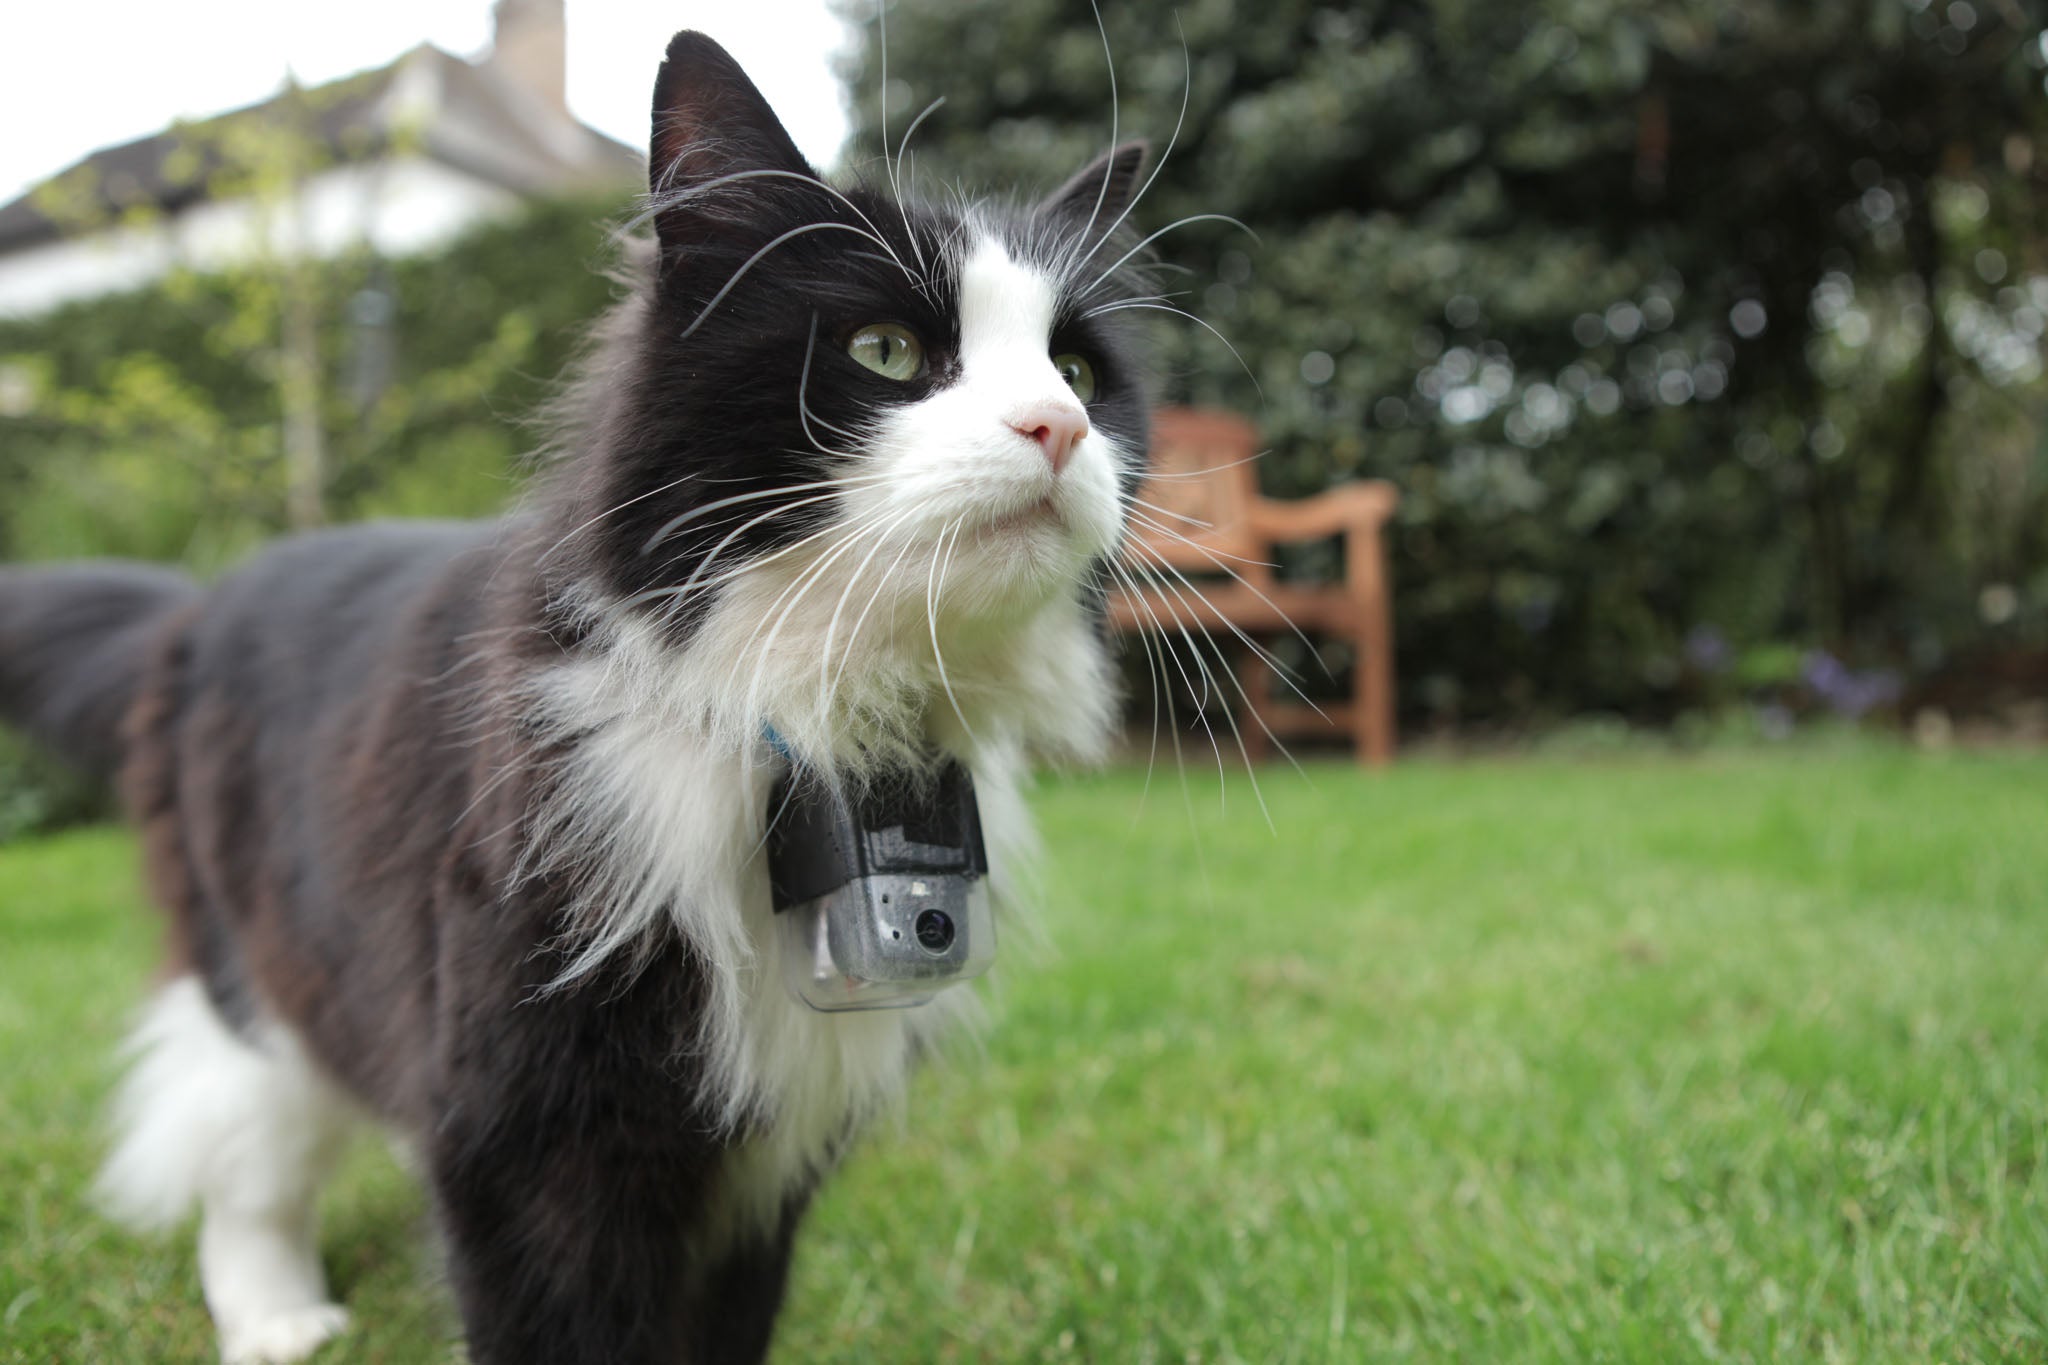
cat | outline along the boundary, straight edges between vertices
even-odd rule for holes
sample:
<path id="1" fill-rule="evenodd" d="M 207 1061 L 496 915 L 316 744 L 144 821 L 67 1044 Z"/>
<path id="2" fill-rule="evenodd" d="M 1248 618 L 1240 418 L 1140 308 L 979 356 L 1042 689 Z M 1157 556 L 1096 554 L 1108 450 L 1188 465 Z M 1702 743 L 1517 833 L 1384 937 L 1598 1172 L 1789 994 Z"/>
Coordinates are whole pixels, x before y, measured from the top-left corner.
<path id="1" fill-rule="evenodd" d="M 1116 303 L 1143 293 L 1126 228 L 1147 151 L 1118 144 L 1041 203 L 924 204 L 877 186 L 832 187 L 806 163 L 753 83 L 714 41 L 683 31 L 669 45 L 654 89 L 649 192 L 624 294 L 562 398 L 552 463 L 524 508 L 493 524 L 375 524 L 290 537 L 205 589 L 167 571 L 104 563 L 0 572 L 0 717 L 118 786 L 170 925 L 167 975 L 138 1025 L 101 1188 L 110 1206 L 141 1225 L 165 1226 L 198 1205 L 201 1286 L 227 1362 L 296 1361 L 345 1328 L 317 1256 L 313 1199 L 347 1132 L 364 1115 L 396 1131 L 418 1156 L 474 1365 L 759 1361 L 767 1350 L 805 1205 L 865 1122 L 900 1093 L 916 1058 L 975 1011 L 967 988 L 909 1010 L 820 1014 L 784 989 L 761 854 L 770 789 L 792 758 L 841 784 L 958 759 L 974 776 L 1001 911 L 1032 841 L 1019 788 L 1030 762 L 1100 756 L 1116 709 L 1092 583 L 1121 538 L 1147 446 L 1148 378 Z"/>

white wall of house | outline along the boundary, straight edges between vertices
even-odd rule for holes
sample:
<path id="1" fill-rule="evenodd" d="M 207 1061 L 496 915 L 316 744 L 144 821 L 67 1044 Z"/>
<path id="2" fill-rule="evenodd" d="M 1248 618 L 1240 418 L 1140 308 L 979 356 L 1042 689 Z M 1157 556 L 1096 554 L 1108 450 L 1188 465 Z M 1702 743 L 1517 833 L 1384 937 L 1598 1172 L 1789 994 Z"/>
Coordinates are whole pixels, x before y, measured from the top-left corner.
<path id="1" fill-rule="evenodd" d="M 270 205 L 239 199 L 203 203 L 157 222 L 81 234 L 0 254 L 0 316 L 29 317 L 73 300 L 140 287 L 181 266 L 204 271 L 227 269 L 267 255 L 333 257 L 364 246 L 387 257 L 414 254 L 442 244 L 472 224 L 512 214 L 522 201 L 511 191 L 421 156 L 402 156 L 363 165 L 335 168 L 310 178 L 295 199 Z"/>

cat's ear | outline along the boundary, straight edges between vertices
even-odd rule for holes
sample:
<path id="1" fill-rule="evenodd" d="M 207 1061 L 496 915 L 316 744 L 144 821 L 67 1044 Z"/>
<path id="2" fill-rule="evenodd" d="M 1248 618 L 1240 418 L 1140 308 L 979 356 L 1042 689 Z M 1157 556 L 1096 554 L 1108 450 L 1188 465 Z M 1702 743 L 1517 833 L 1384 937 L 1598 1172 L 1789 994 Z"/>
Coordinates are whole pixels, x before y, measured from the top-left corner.
<path id="1" fill-rule="evenodd" d="M 1038 206 L 1038 215 L 1105 229 L 1120 219 L 1139 193 L 1140 176 L 1149 148 L 1144 141 L 1134 141 L 1114 147 L 1082 169 Z"/>
<path id="2" fill-rule="evenodd" d="M 676 34 L 669 45 L 654 87 L 649 169 L 650 193 L 656 204 L 724 175 L 749 171 L 776 171 L 815 181 L 817 177 L 760 92 L 737 63 L 718 43 L 698 32 L 686 30 Z M 665 241 L 670 235 L 669 212 L 657 212 L 657 225 Z"/>

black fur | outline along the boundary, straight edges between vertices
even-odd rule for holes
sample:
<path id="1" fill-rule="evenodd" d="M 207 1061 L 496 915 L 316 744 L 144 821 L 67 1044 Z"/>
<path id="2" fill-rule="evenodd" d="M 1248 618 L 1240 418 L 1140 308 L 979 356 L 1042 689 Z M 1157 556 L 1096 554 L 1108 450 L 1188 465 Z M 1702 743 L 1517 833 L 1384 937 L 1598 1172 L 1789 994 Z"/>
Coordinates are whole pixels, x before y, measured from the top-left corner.
<path id="1" fill-rule="evenodd" d="M 143 565 L 100 563 L 0 570 L 0 720 L 13 725 L 82 772 L 101 781 L 111 781 L 121 757 L 121 723 L 137 689 L 151 638 L 178 609 L 197 599 L 197 587 L 182 575 Z"/>

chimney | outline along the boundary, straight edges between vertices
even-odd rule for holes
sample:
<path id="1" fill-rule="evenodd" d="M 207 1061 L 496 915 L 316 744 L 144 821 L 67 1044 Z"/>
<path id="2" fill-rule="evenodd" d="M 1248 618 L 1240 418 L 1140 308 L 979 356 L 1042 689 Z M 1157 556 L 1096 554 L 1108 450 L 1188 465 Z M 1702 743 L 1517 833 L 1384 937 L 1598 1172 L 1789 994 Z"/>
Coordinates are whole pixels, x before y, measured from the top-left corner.
<path id="1" fill-rule="evenodd" d="M 563 0 L 497 0 L 494 9 L 494 40 L 487 64 L 556 109 L 566 112 L 566 26 Z"/>

